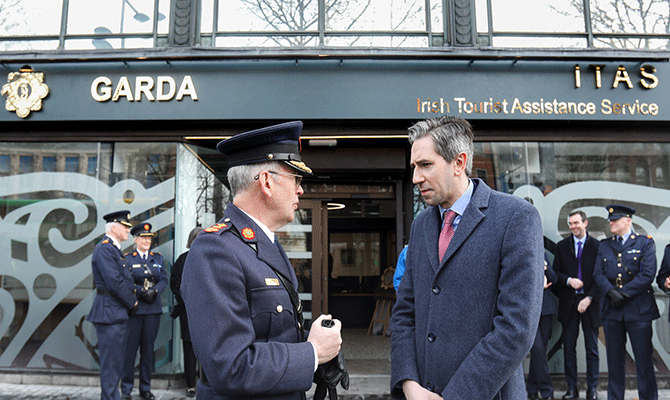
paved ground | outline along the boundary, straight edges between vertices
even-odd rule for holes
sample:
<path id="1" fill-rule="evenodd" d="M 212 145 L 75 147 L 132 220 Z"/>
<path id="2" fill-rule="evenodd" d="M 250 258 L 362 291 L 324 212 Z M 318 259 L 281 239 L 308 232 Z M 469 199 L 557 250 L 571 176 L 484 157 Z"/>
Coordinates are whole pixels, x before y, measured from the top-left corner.
<path id="1" fill-rule="evenodd" d="M 100 391 L 99 387 L 81 386 L 38 385 L 16 384 L 0 383 L 0 400 L 98 400 L 100 397 Z M 349 392 L 358 392 L 354 387 L 349 391 L 338 391 L 338 398 L 344 400 L 386 400 L 391 398 L 387 393 L 355 394 L 350 394 Z M 190 400 L 190 398 L 186 397 L 184 389 L 158 389 L 152 391 L 158 400 Z M 659 400 L 670 400 L 670 389 L 664 389 L 659 391 Z M 630 400 L 637 399 L 637 391 L 629 389 L 626 393 L 625 399 Z M 599 391 L 599 398 L 603 400 L 607 398 L 605 391 Z M 556 392 L 558 399 L 564 392 Z M 134 392 L 134 400 L 138 400 L 139 396 Z M 307 398 L 311 398 L 311 394 Z"/>

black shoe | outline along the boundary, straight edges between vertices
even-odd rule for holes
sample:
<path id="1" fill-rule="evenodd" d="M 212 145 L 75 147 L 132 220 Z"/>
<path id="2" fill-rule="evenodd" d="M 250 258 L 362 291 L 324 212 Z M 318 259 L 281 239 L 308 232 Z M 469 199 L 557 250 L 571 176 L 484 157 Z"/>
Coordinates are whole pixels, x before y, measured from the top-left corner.
<path id="1" fill-rule="evenodd" d="M 586 399 L 589 400 L 596 400 L 598 399 L 597 392 L 595 391 L 587 391 Z"/>
<path id="2" fill-rule="evenodd" d="M 140 394 L 140 398 L 146 400 L 155 400 L 155 396 L 149 391 L 145 391 L 147 392 L 141 392 Z"/>
<path id="3" fill-rule="evenodd" d="M 577 390 L 575 390 L 569 389 L 562 397 L 562 399 L 566 400 L 567 399 L 577 399 L 579 398 L 579 394 Z"/>
<path id="4" fill-rule="evenodd" d="M 131 394 L 122 394 L 121 399 L 124 400 L 132 400 L 132 398 Z"/>
<path id="5" fill-rule="evenodd" d="M 187 397 L 195 397 L 196 392 L 195 388 L 188 388 L 186 392 Z"/>
<path id="6" fill-rule="evenodd" d="M 528 399 L 531 400 L 538 400 L 539 398 L 537 393 L 529 393 L 528 395 Z"/>

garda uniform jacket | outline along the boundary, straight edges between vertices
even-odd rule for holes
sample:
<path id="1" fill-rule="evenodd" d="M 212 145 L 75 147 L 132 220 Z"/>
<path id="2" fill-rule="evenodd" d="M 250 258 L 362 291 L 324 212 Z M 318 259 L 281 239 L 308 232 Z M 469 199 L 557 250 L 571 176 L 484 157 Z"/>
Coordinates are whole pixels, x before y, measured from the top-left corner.
<path id="1" fill-rule="evenodd" d="M 473 179 L 474 191 L 441 263 L 437 253 L 441 220 L 438 206 L 428 208 L 418 215 L 412 225 L 406 261 L 406 271 L 400 283 L 392 318 L 392 360 L 391 393 L 394 398 L 403 398 L 401 382 L 409 378 L 446 399 L 526 399 L 526 393 L 522 363 L 535 340 L 542 303 L 544 261 L 542 228 L 538 211 L 528 201 L 492 190 L 480 179 Z"/>
<path id="2" fill-rule="evenodd" d="M 187 309 L 189 328 L 194 350 L 210 385 L 198 384 L 197 399 L 232 399 L 236 398 L 301 399 L 310 387 L 313 379 L 315 363 L 313 347 L 301 337 L 289 295 L 270 266 L 271 265 L 291 280 L 292 284 L 297 288 L 297 279 L 287 257 L 247 215 L 231 203 L 227 206 L 224 219 L 218 224 L 204 230 L 193 242 L 186 260 L 182 277 L 181 291 Z M 236 229 L 240 237 L 231 230 Z M 256 251 L 249 244 L 257 246 Z"/>
<path id="3" fill-rule="evenodd" d="M 661 290 L 667 294 L 670 294 L 670 290 L 666 289 L 664 284 L 667 277 L 670 276 L 670 244 L 665 247 L 664 251 L 664 255 L 662 260 L 660 269 L 658 274 L 657 281 L 658 286 Z"/>
<path id="4" fill-rule="evenodd" d="M 138 306 L 137 315 L 158 314 L 162 314 L 161 294 L 167 286 L 168 282 L 168 278 L 164 266 L 164 260 L 161 254 L 157 252 L 148 252 L 146 264 L 142 259 L 141 255 L 136 250 L 131 253 L 128 253 L 124 256 L 129 266 L 134 282 L 134 292 L 138 301 Z M 158 293 L 155 301 L 151 304 L 145 302 L 140 295 L 144 287 L 145 278 L 149 282 Z"/>
<path id="5" fill-rule="evenodd" d="M 621 248 L 613 236 L 602 240 L 600 244 L 594 273 L 594 277 L 601 291 L 601 318 L 620 321 L 650 321 L 660 317 L 651 285 L 655 278 L 657 266 L 655 251 L 655 244 L 652 238 L 647 236 L 642 236 L 632 233 Z M 624 284 L 620 291 L 631 297 L 622 308 L 614 308 L 606 296 L 607 291 L 615 287 L 614 283 L 619 274 L 625 275 L 624 264 L 632 274 L 634 278 L 629 282 Z M 622 266 L 617 265 L 620 257 Z"/>
<path id="6" fill-rule="evenodd" d="M 568 324 L 572 309 L 576 307 L 577 298 L 575 290 L 566 284 L 569 277 L 577 278 L 579 268 L 574 247 L 575 247 L 574 236 L 572 235 L 558 242 L 553 265 L 554 271 L 558 277 L 558 285 L 551 286 L 559 298 L 558 320 L 564 325 Z M 600 294 L 596 283 L 593 277 L 593 273 L 600 242 L 596 239 L 587 234 L 584 243 L 581 260 L 583 287 L 585 296 L 590 296 L 592 301 L 586 312 L 590 315 L 592 326 L 596 327 L 600 325 L 599 309 Z"/>
<path id="7" fill-rule="evenodd" d="M 128 311 L 133 308 L 136 299 L 133 293 L 133 283 L 128 264 L 124 258 L 122 253 L 113 243 L 112 239 L 105 235 L 95 248 L 92 257 L 92 269 L 95 286 L 99 292 L 104 290 L 105 294 L 97 294 L 92 307 L 88 315 L 87 320 L 93 323 L 111 324 L 120 322 L 128 319 Z"/>

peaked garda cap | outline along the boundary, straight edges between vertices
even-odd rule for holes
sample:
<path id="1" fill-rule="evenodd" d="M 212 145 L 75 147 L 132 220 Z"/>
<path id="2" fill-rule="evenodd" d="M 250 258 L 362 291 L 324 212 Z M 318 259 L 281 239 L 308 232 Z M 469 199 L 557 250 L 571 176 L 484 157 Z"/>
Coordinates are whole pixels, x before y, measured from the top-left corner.
<path id="1" fill-rule="evenodd" d="M 312 170 L 302 162 L 299 155 L 300 147 L 300 135 L 303 125 L 302 121 L 292 121 L 241 133 L 218 143 L 217 150 L 227 157 L 227 168 L 241 165 L 258 163 L 270 161 L 282 161 L 287 165 L 302 174 L 312 174 Z"/>
<path id="2" fill-rule="evenodd" d="M 134 236 L 136 237 L 141 236 L 154 236 L 154 233 L 151 232 L 152 226 L 150 223 L 141 223 L 136 225 L 132 227 L 130 233 Z"/>
<path id="3" fill-rule="evenodd" d="M 122 224 L 128 227 L 132 227 L 132 224 L 130 222 L 130 212 L 127 210 L 121 210 L 104 215 L 103 218 L 107 223 L 113 222 L 117 222 Z"/>
<path id="4" fill-rule="evenodd" d="M 624 205 L 612 204 L 606 207 L 608 211 L 608 220 L 615 220 L 624 217 L 632 218 L 632 216 L 637 211 L 633 208 Z"/>

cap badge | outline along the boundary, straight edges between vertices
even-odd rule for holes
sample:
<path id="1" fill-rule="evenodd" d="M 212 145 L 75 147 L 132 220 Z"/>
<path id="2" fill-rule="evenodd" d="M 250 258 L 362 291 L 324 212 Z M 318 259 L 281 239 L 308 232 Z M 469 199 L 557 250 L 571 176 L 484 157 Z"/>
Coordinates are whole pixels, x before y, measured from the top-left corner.
<path id="1" fill-rule="evenodd" d="M 608 213 L 613 213 L 614 211 L 614 210 L 611 206 L 608 211 L 610 212 Z"/>
<path id="2" fill-rule="evenodd" d="M 248 228 L 244 228 L 241 233 L 244 238 L 248 240 L 253 240 L 255 237 L 255 233 L 251 228 L 247 227 Z"/>

